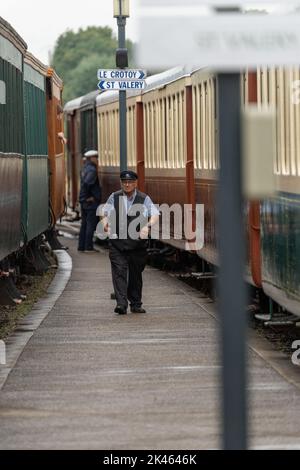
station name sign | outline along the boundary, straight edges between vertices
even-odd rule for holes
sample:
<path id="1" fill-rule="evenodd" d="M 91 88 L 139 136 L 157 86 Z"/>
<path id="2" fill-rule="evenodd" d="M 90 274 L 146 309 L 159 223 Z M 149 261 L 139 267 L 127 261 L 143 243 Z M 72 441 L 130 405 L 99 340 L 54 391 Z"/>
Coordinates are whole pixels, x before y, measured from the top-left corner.
<path id="1" fill-rule="evenodd" d="M 162 8 L 170 8 L 181 7 L 183 10 L 187 7 L 193 7 L 193 8 L 201 6 L 214 7 L 228 7 L 232 8 L 234 6 L 245 7 L 259 9 L 259 8 L 264 9 L 274 5 L 283 4 L 290 6 L 300 5 L 300 0 L 284 0 L 284 2 L 279 2 L 279 0 L 232 0 L 234 1 L 226 0 L 186 0 L 183 5 L 182 0 L 140 0 L 139 9 Z"/>
<path id="2" fill-rule="evenodd" d="M 180 64 L 188 66 L 206 66 L 222 70 L 240 70 L 241 68 L 263 66 L 297 66 L 300 62 L 300 12 L 289 9 L 289 13 L 279 14 L 236 12 L 223 14 L 212 11 L 202 12 L 189 10 L 189 5 L 196 3 L 192 0 L 187 0 L 180 12 L 177 0 L 171 0 L 167 3 L 170 7 L 166 12 L 164 0 L 155 9 L 145 0 L 141 0 L 141 7 L 139 21 L 140 30 L 144 32 L 138 45 L 138 55 L 137 60 L 145 67 L 160 67 L 164 69 Z M 200 6 L 216 4 L 218 2 L 203 0 Z M 267 2 L 271 11 L 272 2 Z M 224 7 L 227 2 L 221 2 Z"/>

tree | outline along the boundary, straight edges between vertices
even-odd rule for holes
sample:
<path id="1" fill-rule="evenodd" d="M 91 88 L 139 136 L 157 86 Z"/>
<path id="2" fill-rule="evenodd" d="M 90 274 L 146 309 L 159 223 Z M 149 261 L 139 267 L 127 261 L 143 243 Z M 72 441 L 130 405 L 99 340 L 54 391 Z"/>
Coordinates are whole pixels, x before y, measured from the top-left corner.
<path id="1" fill-rule="evenodd" d="M 117 40 L 114 36 L 110 27 L 96 27 L 92 26 L 85 29 L 80 29 L 77 33 L 69 29 L 59 37 L 56 43 L 52 61 L 52 65 L 58 74 L 64 81 L 64 93 L 63 97 L 65 102 L 94 90 L 97 88 L 97 70 L 100 68 L 115 68 L 115 53 L 117 46 Z M 132 64 L 133 49 L 133 45 L 131 41 L 127 41 L 127 45 L 129 53 L 129 60 Z"/>

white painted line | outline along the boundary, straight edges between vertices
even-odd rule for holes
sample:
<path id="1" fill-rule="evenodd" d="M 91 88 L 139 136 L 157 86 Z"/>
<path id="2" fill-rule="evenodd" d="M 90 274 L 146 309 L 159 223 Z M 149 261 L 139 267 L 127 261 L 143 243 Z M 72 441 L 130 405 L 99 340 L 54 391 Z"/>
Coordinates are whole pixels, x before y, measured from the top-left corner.
<path id="1" fill-rule="evenodd" d="M 141 374 L 147 374 L 167 371 L 174 372 L 190 372 L 210 370 L 218 370 L 222 367 L 215 365 L 211 365 L 205 366 L 167 366 L 147 368 L 123 369 L 108 370 L 104 370 L 98 373 L 98 375 L 120 375 Z"/>
<path id="2" fill-rule="evenodd" d="M 91 345 L 89 344 L 108 345 L 123 345 L 130 344 L 128 345 L 137 344 L 147 344 L 166 343 L 170 343 L 174 342 L 175 343 L 187 341 L 189 342 L 192 340 L 196 341 L 200 341 L 202 337 L 189 337 L 185 338 L 179 337 L 181 338 L 157 339 L 144 339 L 138 340 L 140 339 L 117 340 L 84 340 L 68 341 L 68 344 L 77 344 L 82 345 L 86 344 Z M 54 344 L 62 344 L 59 340 Z"/>
<path id="3" fill-rule="evenodd" d="M 256 384 L 255 385 L 247 387 L 248 390 L 255 391 L 286 391 L 291 390 L 291 387 L 293 387 L 289 384 Z"/>
<path id="4" fill-rule="evenodd" d="M 299 443 L 291 444 L 270 444 L 262 445 L 251 447 L 252 450 L 300 450 L 300 441 Z"/>

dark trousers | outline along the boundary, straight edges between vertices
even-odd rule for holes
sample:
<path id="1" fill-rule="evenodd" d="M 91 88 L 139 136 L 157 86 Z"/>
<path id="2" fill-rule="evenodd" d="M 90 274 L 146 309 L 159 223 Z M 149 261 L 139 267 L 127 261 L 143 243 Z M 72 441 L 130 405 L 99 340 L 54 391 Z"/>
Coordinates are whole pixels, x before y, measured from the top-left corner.
<path id="1" fill-rule="evenodd" d="M 98 221 L 98 217 L 96 215 L 96 209 L 85 209 L 81 206 L 81 214 L 82 218 L 80 231 L 79 238 L 78 250 L 84 251 L 93 249 L 93 235 L 96 229 Z"/>
<path id="2" fill-rule="evenodd" d="M 109 255 L 111 263 L 113 285 L 116 298 L 117 304 L 125 308 L 127 308 L 129 300 L 132 307 L 141 307 L 142 303 L 142 289 L 143 285 L 142 274 L 146 264 L 147 254 L 146 249 L 131 250 L 125 251 L 121 251 L 116 248 L 117 247 L 110 245 Z"/>

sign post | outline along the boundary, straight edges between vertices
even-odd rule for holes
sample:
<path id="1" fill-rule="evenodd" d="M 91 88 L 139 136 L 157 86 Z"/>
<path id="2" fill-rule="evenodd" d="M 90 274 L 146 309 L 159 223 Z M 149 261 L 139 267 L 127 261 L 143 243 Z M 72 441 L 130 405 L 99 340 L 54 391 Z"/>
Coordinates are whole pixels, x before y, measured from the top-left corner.
<path id="1" fill-rule="evenodd" d="M 127 170 L 127 120 L 126 113 L 127 115 L 126 102 L 126 90 L 120 90 L 119 95 L 119 121 L 120 143 L 120 171 Z M 129 17 L 129 0 L 114 0 L 114 15 L 117 19 L 118 29 L 118 45 L 119 51 L 125 52 L 125 57 L 124 59 L 126 63 L 127 56 L 125 34 L 126 22 L 126 18 Z"/>
<path id="2" fill-rule="evenodd" d="M 246 361 L 246 288 L 244 279 L 245 261 L 245 247 L 243 221 L 243 206 L 241 180 L 242 171 L 240 129 L 241 114 L 240 89 L 240 74 L 220 73 L 217 78 L 218 96 L 220 173 L 218 194 L 217 213 L 219 240 L 219 255 L 220 263 L 218 283 L 218 293 L 219 311 L 221 320 L 222 356 L 223 364 L 222 373 L 223 393 L 222 397 L 223 409 L 223 448 L 229 450 L 243 450 L 247 448 L 247 397 L 246 388 L 247 382 Z"/>

